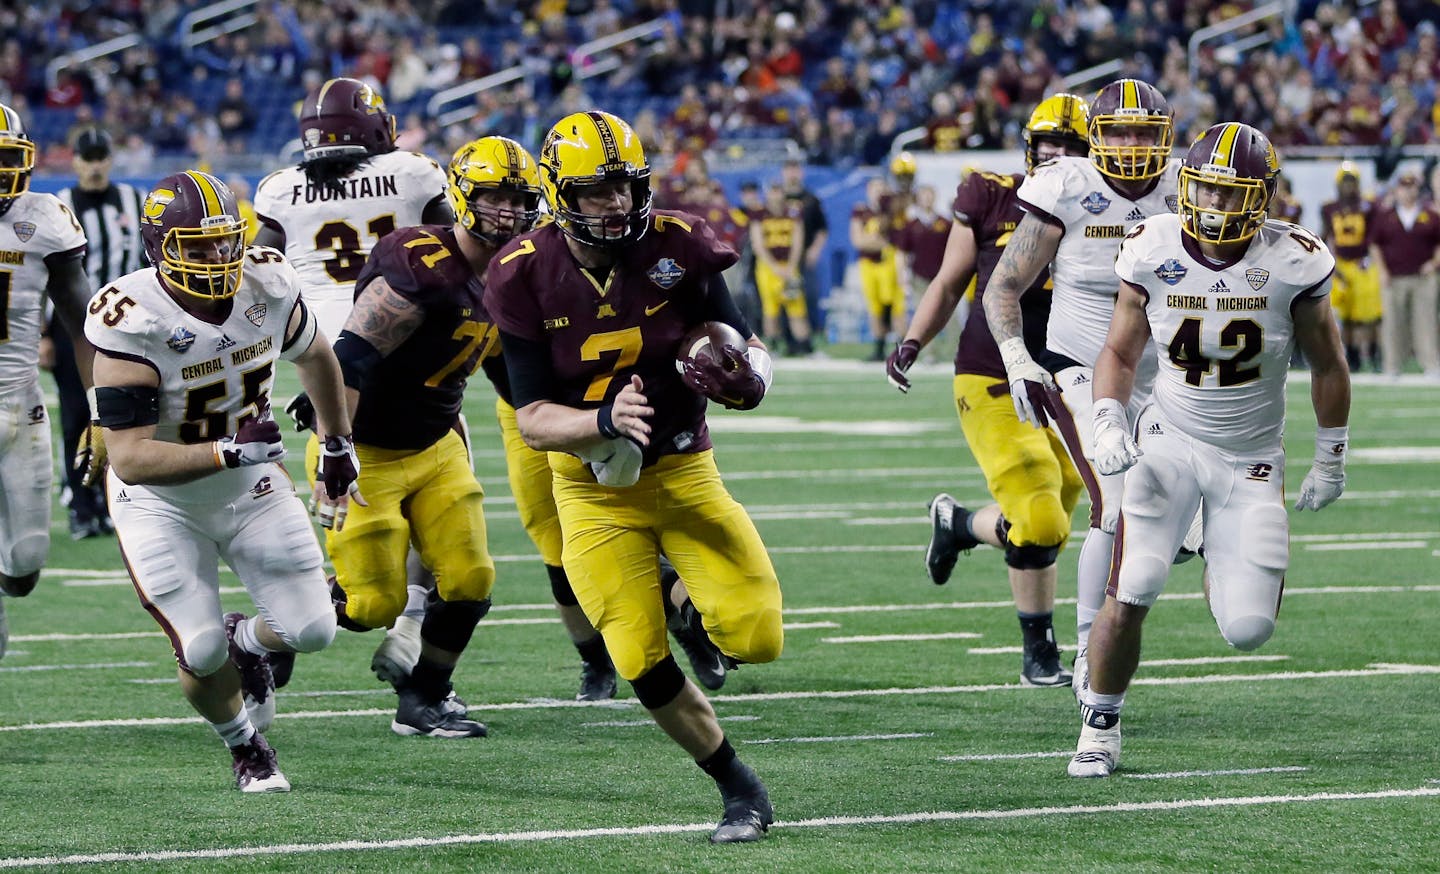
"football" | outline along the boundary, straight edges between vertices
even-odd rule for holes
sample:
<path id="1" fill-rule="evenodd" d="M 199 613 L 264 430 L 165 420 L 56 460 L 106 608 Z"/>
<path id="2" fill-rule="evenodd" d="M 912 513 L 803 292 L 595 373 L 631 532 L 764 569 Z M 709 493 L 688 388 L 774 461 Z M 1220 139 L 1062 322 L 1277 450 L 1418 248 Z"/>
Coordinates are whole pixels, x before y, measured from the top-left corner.
<path id="1" fill-rule="evenodd" d="M 725 345 L 729 345 L 742 352 L 746 349 L 747 341 L 735 328 L 723 322 L 715 321 L 707 321 L 688 330 L 682 338 L 676 352 L 676 371 L 683 373 L 685 364 L 689 361 L 719 360 L 718 350 Z"/>

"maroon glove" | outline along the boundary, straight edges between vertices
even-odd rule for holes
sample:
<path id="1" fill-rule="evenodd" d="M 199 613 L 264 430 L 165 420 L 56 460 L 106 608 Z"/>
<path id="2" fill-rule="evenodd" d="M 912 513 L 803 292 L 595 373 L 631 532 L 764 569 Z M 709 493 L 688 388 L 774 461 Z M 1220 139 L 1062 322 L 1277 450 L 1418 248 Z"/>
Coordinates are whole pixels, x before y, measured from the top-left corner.
<path id="1" fill-rule="evenodd" d="M 359 473 L 359 463 L 352 437 L 348 435 L 339 436 L 331 435 L 325 439 L 318 466 L 317 478 L 324 486 L 327 495 L 332 501 L 353 492 Z"/>
<path id="2" fill-rule="evenodd" d="M 886 368 L 888 381 L 896 388 L 903 393 L 908 393 L 911 385 L 907 375 L 908 370 L 913 366 L 921 349 L 921 345 L 917 340 L 909 339 L 897 346 L 886 360 Z"/>
<path id="3" fill-rule="evenodd" d="M 765 384 L 749 363 L 744 352 L 730 345 L 724 345 L 720 351 L 721 361 L 706 358 L 686 360 L 682 376 L 683 381 L 694 391 L 731 409 L 750 410 L 758 406 L 765 394 Z"/>

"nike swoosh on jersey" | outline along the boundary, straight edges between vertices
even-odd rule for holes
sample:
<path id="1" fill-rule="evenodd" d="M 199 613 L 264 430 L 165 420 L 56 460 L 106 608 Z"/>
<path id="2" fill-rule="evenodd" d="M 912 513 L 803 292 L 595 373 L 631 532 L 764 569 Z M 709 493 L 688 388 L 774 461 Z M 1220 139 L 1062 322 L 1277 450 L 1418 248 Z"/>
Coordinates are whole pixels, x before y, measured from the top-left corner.
<path id="1" fill-rule="evenodd" d="M 645 307 L 645 314 L 647 317 L 653 315 L 668 304 L 669 300 L 667 299 L 652 307 Z"/>

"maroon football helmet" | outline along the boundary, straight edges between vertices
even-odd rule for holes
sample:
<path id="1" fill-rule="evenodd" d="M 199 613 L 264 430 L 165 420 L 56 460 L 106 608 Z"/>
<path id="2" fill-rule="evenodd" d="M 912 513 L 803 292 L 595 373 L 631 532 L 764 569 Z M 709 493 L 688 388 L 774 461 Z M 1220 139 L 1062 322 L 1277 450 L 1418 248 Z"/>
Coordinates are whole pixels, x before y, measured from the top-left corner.
<path id="1" fill-rule="evenodd" d="M 1179 213 L 1183 230 L 1197 240 L 1213 243 L 1243 242 L 1254 236 L 1265 222 L 1280 172 L 1280 163 L 1274 147 L 1263 133 L 1247 124 L 1228 122 L 1209 127 L 1189 149 L 1179 173 Z"/>
<path id="2" fill-rule="evenodd" d="M 357 159 L 393 151 L 395 147 L 396 124 L 379 94 L 366 83 L 350 78 L 333 78 L 306 96 L 299 115 L 299 129 L 306 161 L 337 158 Z"/>
<path id="3" fill-rule="evenodd" d="M 233 297 L 238 290 L 243 273 L 246 221 L 241 217 L 235 196 L 223 182 L 206 172 L 186 171 L 163 178 L 148 194 L 142 208 L 141 235 L 148 256 L 168 286 L 197 298 L 213 301 Z"/>
<path id="4" fill-rule="evenodd" d="M 1163 173 L 1169 158 L 1174 136 L 1172 109 L 1162 94 L 1150 84 L 1136 79 L 1121 79 L 1104 86 L 1091 103 L 1088 126 L 1091 159 L 1102 173 L 1114 179 L 1135 181 L 1154 178 Z"/>

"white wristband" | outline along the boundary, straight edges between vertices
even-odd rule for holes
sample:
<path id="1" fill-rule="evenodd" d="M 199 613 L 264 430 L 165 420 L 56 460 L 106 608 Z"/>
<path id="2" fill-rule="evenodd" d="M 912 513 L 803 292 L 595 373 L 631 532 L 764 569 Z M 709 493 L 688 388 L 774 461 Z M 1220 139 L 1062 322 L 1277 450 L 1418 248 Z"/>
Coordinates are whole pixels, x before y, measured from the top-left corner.
<path id="1" fill-rule="evenodd" d="M 773 382 L 773 360 L 766 350 L 755 346 L 746 346 L 746 358 L 752 369 L 761 379 L 767 393 Z"/>
<path id="2" fill-rule="evenodd" d="M 1004 366 L 1009 371 L 1018 366 L 1034 363 L 1023 337 L 1013 337 L 998 344 Z"/>
<path id="3" fill-rule="evenodd" d="M 1315 458 L 1317 462 L 1344 462 L 1348 445 L 1348 425 L 1337 427 L 1318 427 L 1316 437 L 1316 453 Z"/>
<path id="4" fill-rule="evenodd" d="M 1095 398 L 1092 406 L 1093 414 L 1093 421 L 1097 424 L 1103 422 L 1117 425 L 1123 429 L 1128 428 L 1128 417 L 1124 406 L 1116 398 L 1108 397 Z"/>

